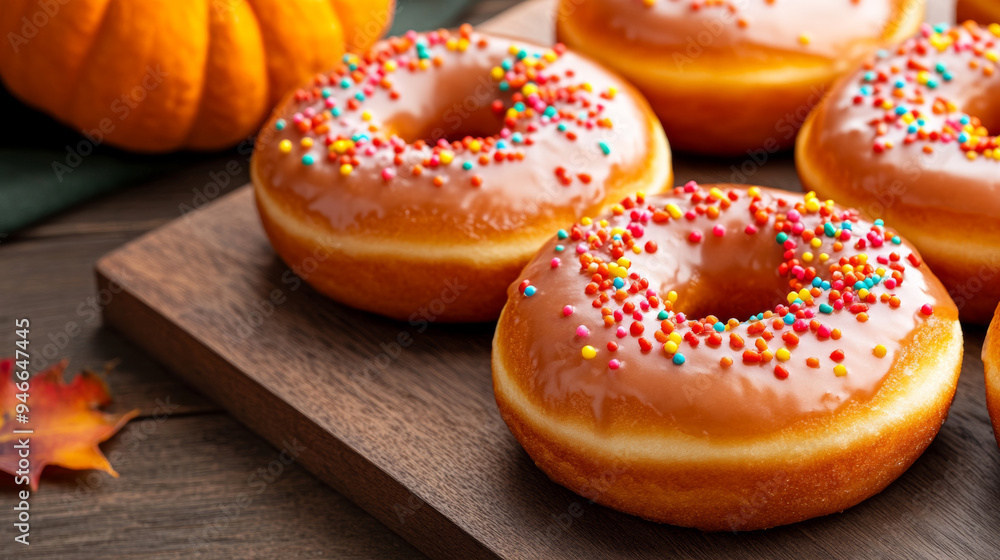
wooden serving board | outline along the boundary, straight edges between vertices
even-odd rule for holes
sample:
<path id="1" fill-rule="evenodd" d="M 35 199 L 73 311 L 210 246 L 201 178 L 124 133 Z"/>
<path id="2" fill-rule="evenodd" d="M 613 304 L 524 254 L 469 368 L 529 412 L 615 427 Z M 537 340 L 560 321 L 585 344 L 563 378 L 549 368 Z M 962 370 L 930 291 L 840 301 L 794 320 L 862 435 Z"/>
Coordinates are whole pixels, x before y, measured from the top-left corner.
<path id="1" fill-rule="evenodd" d="M 855 558 L 996 557 L 1000 552 L 1000 456 L 986 414 L 981 356 L 984 329 L 967 326 L 965 364 L 951 415 L 935 442 L 907 473 L 882 493 L 845 512 L 781 528 L 744 534 L 713 534 L 651 523 L 598 506 L 550 482 L 523 452 L 500 419 L 492 395 L 489 358 L 493 324 L 453 326 L 397 322 L 351 309 L 323 298 L 301 282 L 273 253 L 258 222 L 249 186 L 127 245 L 97 262 L 98 287 L 110 295 L 104 320 L 276 446 L 297 452 L 297 461 L 434 558 Z M 756 154 L 743 160 L 723 161 L 676 157 L 677 180 L 752 182 L 799 191 L 792 161 L 788 155 Z M 551 23 L 546 3 L 533 3 L 493 25 L 493 31 L 545 33 Z"/>

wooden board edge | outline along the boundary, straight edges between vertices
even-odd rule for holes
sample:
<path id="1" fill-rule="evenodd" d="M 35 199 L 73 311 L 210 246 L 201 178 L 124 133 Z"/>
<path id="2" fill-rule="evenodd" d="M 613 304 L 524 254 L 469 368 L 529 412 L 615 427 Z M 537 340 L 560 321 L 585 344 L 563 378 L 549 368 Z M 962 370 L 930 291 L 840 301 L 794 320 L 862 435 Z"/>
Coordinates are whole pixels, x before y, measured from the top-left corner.
<path id="1" fill-rule="evenodd" d="M 308 471 L 356 504 L 430 557 L 435 558 L 500 559 L 500 557 L 384 471 L 371 463 L 352 448 L 315 425 L 303 414 L 265 389 L 215 352 L 200 343 L 191 335 L 155 311 L 129 290 L 128 283 L 113 279 L 111 270 L 121 270 L 114 263 L 122 248 L 99 259 L 95 265 L 97 290 L 113 290 L 114 296 L 102 310 L 104 326 L 112 328 L 152 357 L 188 384 L 221 406 L 241 423 L 280 450 L 294 437 L 305 447 L 297 459 Z M 327 464 L 331 456 L 342 462 L 339 469 L 330 468 Z M 241 391 L 228 391 L 239 385 Z"/>

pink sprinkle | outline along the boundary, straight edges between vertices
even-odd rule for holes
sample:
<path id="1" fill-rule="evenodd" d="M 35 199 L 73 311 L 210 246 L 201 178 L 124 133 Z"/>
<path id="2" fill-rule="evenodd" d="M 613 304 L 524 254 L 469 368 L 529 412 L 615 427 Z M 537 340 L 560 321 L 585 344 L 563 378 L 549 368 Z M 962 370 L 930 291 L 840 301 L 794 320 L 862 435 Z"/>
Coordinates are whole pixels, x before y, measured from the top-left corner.
<path id="1" fill-rule="evenodd" d="M 628 332 L 624 327 L 620 326 L 619 325 L 616 332 L 616 336 L 619 338 L 623 338 L 627 336 Z"/>
<path id="2" fill-rule="evenodd" d="M 793 209 L 787 213 L 787 217 L 789 221 L 793 222 L 798 222 L 801 218 L 801 214 L 797 210 Z"/>
<path id="3" fill-rule="evenodd" d="M 723 237 L 725 234 L 725 228 L 720 224 L 718 224 L 713 227 L 713 234 L 717 237 Z"/>
<path id="4" fill-rule="evenodd" d="M 809 329 L 809 325 L 805 320 L 801 319 L 797 319 L 793 324 L 793 330 L 797 332 L 803 332 Z"/>
<path id="5" fill-rule="evenodd" d="M 700 242 L 702 240 L 702 236 L 701 232 L 697 231 L 692 231 L 689 236 L 689 241 L 696 243 Z"/>
<path id="6" fill-rule="evenodd" d="M 590 336 L 590 329 L 589 329 L 581 324 L 580 326 L 576 328 L 576 336 Z"/>
<path id="7" fill-rule="evenodd" d="M 698 186 L 697 182 L 693 181 L 690 181 L 684 185 L 684 192 L 687 193 L 694 193 Z"/>
<path id="8" fill-rule="evenodd" d="M 558 257 L 554 257 L 550 262 L 552 268 L 557 268 L 561 263 L 560 259 Z"/>
<path id="9" fill-rule="evenodd" d="M 562 312 L 565 317 L 571 316 L 574 312 L 574 307 L 571 305 L 567 305 L 563 308 Z"/>
<path id="10" fill-rule="evenodd" d="M 583 243 L 579 243 L 576 248 L 576 252 L 579 254 L 583 254 L 587 252 L 587 245 Z"/>
<path id="11" fill-rule="evenodd" d="M 885 288 L 890 289 L 890 290 L 895 288 L 896 286 L 896 280 L 893 278 L 889 278 L 884 281 Z"/>
<path id="12" fill-rule="evenodd" d="M 929 316 L 934 313 L 933 312 L 933 307 L 929 304 L 924 304 L 921 308 L 920 310 L 922 314 Z"/>
<path id="13" fill-rule="evenodd" d="M 829 326 L 825 325 L 821 325 L 817 330 L 817 335 L 824 338 L 828 338 L 832 335 L 832 331 Z"/>
<path id="14" fill-rule="evenodd" d="M 640 308 L 644 311 L 648 311 L 648 310 L 650 306 L 648 300 L 641 300 L 639 306 L 640 304 Z"/>
<path id="15" fill-rule="evenodd" d="M 389 168 L 384 168 L 382 171 L 382 178 L 387 182 L 391 181 L 396 175 L 396 173 L 393 169 Z"/>
<path id="16" fill-rule="evenodd" d="M 753 225 L 752 224 L 748 224 L 745 229 L 745 233 L 751 235 L 757 233 L 757 228 Z"/>
<path id="17" fill-rule="evenodd" d="M 617 359 L 611 359 L 608 364 L 608 367 L 613 370 L 617 370 L 621 366 L 621 362 Z"/>

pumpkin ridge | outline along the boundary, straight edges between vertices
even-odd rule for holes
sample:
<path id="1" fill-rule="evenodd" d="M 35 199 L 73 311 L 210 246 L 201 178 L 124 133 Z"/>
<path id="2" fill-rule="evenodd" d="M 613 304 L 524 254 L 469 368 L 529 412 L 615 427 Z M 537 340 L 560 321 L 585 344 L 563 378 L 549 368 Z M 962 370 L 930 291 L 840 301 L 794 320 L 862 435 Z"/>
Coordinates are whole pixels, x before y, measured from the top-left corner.
<path id="1" fill-rule="evenodd" d="M 78 122 L 76 111 L 73 105 L 76 98 L 75 91 L 84 70 L 89 64 L 94 55 L 97 42 L 108 22 L 107 16 L 111 3 L 117 0 L 105 0 L 99 24 L 91 35 L 83 56 L 79 59 L 80 61 L 71 78 L 65 83 L 73 85 L 66 88 L 66 98 L 63 100 L 66 118 L 56 117 L 79 132 L 87 126 Z M 52 111 L 53 115 L 59 114 L 55 111 Z"/>
<path id="2" fill-rule="evenodd" d="M 206 22 L 207 27 L 206 32 L 207 39 L 205 51 L 205 59 L 202 68 L 202 78 L 200 88 L 197 96 L 198 104 L 183 136 L 182 145 L 190 145 L 192 136 L 196 129 L 196 125 L 199 119 L 203 114 L 206 104 L 206 90 L 208 86 L 209 72 L 208 72 L 211 61 L 211 55 L 214 42 L 212 30 L 213 25 L 210 13 L 209 13 Z M 211 11 L 211 1 L 205 3 L 206 13 Z"/>

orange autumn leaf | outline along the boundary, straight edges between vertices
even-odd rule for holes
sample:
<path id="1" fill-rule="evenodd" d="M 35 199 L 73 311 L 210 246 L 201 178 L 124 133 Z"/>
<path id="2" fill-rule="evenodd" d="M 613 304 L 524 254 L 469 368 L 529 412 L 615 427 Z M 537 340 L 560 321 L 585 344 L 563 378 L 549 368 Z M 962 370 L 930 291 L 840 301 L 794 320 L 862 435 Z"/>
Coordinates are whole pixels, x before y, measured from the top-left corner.
<path id="1" fill-rule="evenodd" d="M 32 490 L 36 490 L 40 476 L 45 466 L 54 465 L 75 470 L 96 469 L 118 476 L 97 445 L 110 438 L 140 412 L 135 410 L 122 414 L 105 414 L 99 409 L 110 404 L 111 398 L 107 386 L 101 378 L 92 372 L 86 371 L 76 375 L 68 384 L 63 380 L 63 373 L 69 361 L 65 360 L 30 378 L 27 402 L 28 423 L 24 424 L 17 421 L 17 404 L 24 404 L 18 398 L 13 359 L 0 360 L 0 470 L 16 475 L 19 459 L 17 445 L 19 439 L 29 438 L 30 484 Z M 33 434 L 21 435 L 12 432 L 21 429 L 33 430 Z"/>

